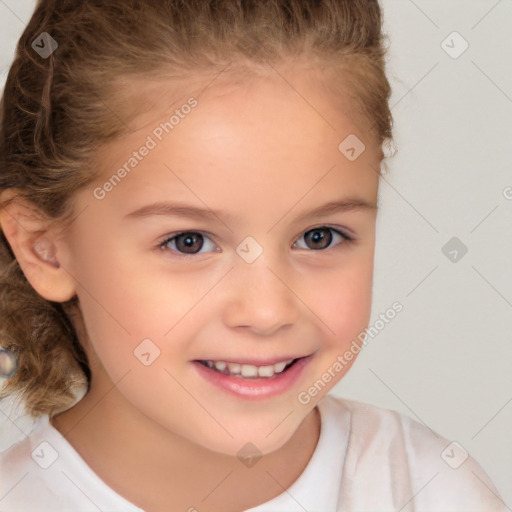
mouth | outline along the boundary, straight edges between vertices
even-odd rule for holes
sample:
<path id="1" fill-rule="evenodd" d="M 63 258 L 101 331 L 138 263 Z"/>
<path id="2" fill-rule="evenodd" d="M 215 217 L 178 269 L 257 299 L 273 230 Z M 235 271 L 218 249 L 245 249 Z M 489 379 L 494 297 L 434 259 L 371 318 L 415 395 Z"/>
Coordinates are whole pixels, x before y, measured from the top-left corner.
<path id="1" fill-rule="evenodd" d="M 198 360 L 197 362 L 215 371 L 224 375 L 237 377 L 245 379 L 269 379 L 273 378 L 277 375 L 284 373 L 301 359 L 305 359 L 302 357 L 284 360 L 271 364 L 250 364 L 238 362 L 231 362 L 219 360 Z"/>
<path id="2" fill-rule="evenodd" d="M 314 357 L 314 353 L 301 357 L 290 357 L 276 358 L 264 360 L 246 359 L 238 361 L 212 360 L 205 359 L 192 361 L 200 377 L 213 386 L 241 399 L 248 400 L 265 400 L 292 390 L 294 386 L 298 385 L 299 381 Z"/>

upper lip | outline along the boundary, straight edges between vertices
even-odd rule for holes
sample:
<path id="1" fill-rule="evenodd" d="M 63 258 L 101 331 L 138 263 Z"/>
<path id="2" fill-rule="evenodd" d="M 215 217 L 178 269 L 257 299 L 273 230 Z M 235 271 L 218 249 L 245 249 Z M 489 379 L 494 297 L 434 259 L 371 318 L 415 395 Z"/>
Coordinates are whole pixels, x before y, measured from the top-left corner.
<path id="1" fill-rule="evenodd" d="M 277 363 L 282 362 L 298 359 L 308 356 L 312 354 L 308 354 L 303 356 L 294 356 L 294 355 L 279 357 L 275 357 L 267 359 L 248 359 L 242 357 L 238 359 L 232 358 L 224 358 L 220 357 L 199 359 L 198 361 L 222 361 L 228 363 L 235 363 L 251 365 L 256 366 L 268 366 L 273 365 Z"/>

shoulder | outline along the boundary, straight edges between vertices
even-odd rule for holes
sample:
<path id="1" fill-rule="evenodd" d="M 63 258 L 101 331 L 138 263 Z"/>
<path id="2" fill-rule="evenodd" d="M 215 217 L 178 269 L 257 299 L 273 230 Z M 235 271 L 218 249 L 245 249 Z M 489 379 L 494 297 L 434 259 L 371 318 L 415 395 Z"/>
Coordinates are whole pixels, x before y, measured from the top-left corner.
<path id="1" fill-rule="evenodd" d="M 0 453 L 0 495 L 2 499 L 0 503 L 0 511 L 6 510 L 14 512 L 28 510 L 39 511 L 46 510 L 49 503 L 59 502 L 57 494 L 52 491 L 52 486 L 48 484 L 48 478 L 55 478 L 53 471 L 48 469 L 54 461 L 57 454 L 56 450 L 48 443 L 42 443 L 37 440 L 37 433 L 48 421 L 48 417 L 41 417 L 35 423 L 32 430 L 28 435 L 23 434 L 21 439 L 16 439 Z"/>
<path id="2" fill-rule="evenodd" d="M 138 508 L 125 500 L 106 485 L 87 465 L 79 455 L 50 423 L 48 416 L 42 416 L 36 421 L 33 429 L 22 439 L 15 442 L 0 454 L 0 512 L 48 512 L 52 511 L 95 512 L 99 510 L 119 510 L 139 512 Z"/>
<path id="3" fill-rule="evenodd" d="M 343 474 L 346 481 L 344 498 L 368 509 L 374 504 L 360 493 L 370 486 L 377 490 L 375 504 L 389 503 L 390 510 L 403 507 L 403 512 L 410 510 L 425 512 L 430 511 L 503 512 L 506 508 L 496 489 L 483 469 L 459 443 L 447 440 L 424 424 L 398 412 L 355 401 L 328 395 L 323 406 L 327 416 L 341 424 L 350 425 Z M 385 506 L 374 510 L 388 510 Z"/>
<path id="4" fill-rule="evenodd" d="M 46 414 L 35 420 L 27 432 L 20 431 L 21 439 L 16 440 L 0 453 L 0 512 L 47 512 L 54 511 L 95 512 L 99 510 L 110 511 L 143 512 L 118 494 L 96 475 L 79 454 L 60 432 L 52 426 Z M 0 434 L 4 432 L 0 425 Z"/>

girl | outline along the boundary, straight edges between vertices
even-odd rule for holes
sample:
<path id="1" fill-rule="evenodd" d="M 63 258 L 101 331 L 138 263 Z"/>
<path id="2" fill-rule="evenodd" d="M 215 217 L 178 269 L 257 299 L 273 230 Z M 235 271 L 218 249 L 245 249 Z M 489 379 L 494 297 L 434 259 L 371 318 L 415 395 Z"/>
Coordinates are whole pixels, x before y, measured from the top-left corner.
<path id="1" fill-rule="evenodd" d="M 505 506 L 483 470 L 462 448 L 400 414 L 327 395 L 352 366 L 362 346 L 370 316 L 379 172 L 384 159 L 383 144 L 392 141 L 392 118 L 388 104 L 390 89 L 385 73 L 381 10 L 377 0 L 273 0 L 59 1 L 41 0 L 21 38 L 6 84 L 1 107 L 0 170 L 2 250 L 1 343 L 11 354 L 3 396 L 18 397 L 36 420 L 33 430 L 0 455 L 0 511 L 268 511 L 504 511 Z"/>

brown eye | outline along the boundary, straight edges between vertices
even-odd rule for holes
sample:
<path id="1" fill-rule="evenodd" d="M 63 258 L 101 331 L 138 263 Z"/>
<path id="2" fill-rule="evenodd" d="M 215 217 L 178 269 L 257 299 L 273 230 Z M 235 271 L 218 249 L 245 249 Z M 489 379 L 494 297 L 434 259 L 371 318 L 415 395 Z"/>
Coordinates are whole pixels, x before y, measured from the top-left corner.
<path id="1" fill-rule="evenodd" d="M 304 236 L 306 242 L 310 248 L 320 250 L 327 248 L 330 244 L 333 238 L 330 228 L 319 228 L 307 232 Z"/>
<path id="2" fill-rule="evenodd" d="M 304 235 L 298 240 L 304 239 L 305 243 L 305 247 L 300 247 L 298 248 L 317 250 L 315 251 L 329 249 L 334 239 L 337 237 L 341 240 L 334 245 L 336 246 L 351 242 L 352 238 L 340 231 L 333 228 L 325 227 L 319 227 L 305 232 Z"/>
<path id="3" fill-rule="evenodd" d="M 200 251 L 205 248 L 205 240 L 207 241 L 206 246 L 206 250 L 210 249 L 215 251 L 216 247 L 209 237 L 197 232 L 182 232 L 168 237 L 159 244 L 160 248 L 171 252 L 178 256 L 186 257 L 191 257 L 201 253 Z M 212 246 L 208 248 L 208 242 Z"/>
<path id="4" fill-rule="evenodd" d="M 194 254 L 202 248 L 203 244 L 202 235 L 195 233 L 184 233 L 175 237 L 175 241 L 177 250 L 189 254 Z"/>

